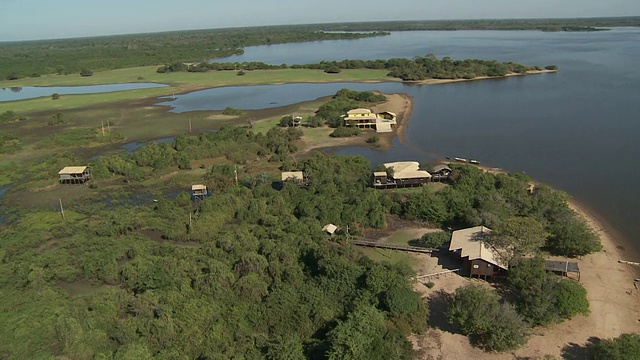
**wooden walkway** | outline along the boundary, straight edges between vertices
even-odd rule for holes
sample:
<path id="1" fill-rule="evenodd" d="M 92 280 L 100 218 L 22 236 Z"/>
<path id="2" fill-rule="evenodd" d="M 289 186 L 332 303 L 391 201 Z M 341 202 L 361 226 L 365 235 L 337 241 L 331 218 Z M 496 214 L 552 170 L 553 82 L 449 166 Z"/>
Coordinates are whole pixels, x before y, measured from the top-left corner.
<path id="1" fill-rule="evenodd" d="M 355 239 L 350 241 L 355 245 L 359 246 L 368 247 L 388 249 L 410 252 L 423 253 L 427 253 L 429 254 L 433 252 L 437 252 L 439 249 L 418 247 L 405 245 L 398 245 L 382 243 L 374 241 L 360 240 Z"/>

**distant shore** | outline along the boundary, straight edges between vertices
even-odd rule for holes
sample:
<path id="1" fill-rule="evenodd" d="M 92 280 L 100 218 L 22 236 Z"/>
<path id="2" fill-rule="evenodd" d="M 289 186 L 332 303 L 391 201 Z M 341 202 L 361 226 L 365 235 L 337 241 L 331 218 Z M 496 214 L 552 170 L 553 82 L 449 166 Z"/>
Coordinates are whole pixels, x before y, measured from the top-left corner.
<path id="1" fill-rule="evenodd" d="M 555 73 L 559 70 L 545 70 L 531 70 L 524 73 L 510 73 L 503 76 L 479 76 L 469 79 L 429 79 L 417 81 L 411 83 L 424 84 L 422 85 L 440 84 L 476 81 L 480 80 L 495 79 L 505 78 L 517 76 L 521 76 L 534 75 L 548 73 Z"/>

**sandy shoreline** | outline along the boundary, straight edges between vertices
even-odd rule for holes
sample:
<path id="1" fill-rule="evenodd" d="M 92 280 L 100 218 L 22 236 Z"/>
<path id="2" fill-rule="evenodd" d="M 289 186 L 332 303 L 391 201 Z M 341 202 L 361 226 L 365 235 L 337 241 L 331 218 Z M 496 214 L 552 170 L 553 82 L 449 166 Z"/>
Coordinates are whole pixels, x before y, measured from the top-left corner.
<path id="1" fill-rule="evenodd" d="M 568 200 L 570 208 L 577 212 L 599 236 L 603 247 L 601 252 L 570 260 L 578 262 L 581 273 L 580 283 L 586 288 L 591 312 L 588 316 L 578 316 L 562 323 L 535 329 L 535 334 L 524 347 L 511 353 L 488 353 L 471 346 L 466 337 L 437 328 L 429 330 L 425 335 L 412 337 L 413 344 L 419 351 L 419 359 L 455 359 L 472 357 L 478 359 L 512 359 L 516 357 L 541 357 L 545 355 L 552 355 L 556 357 L 587 358 L 584 347 L 593 337 L 602 339 L 616 337 L 623 333 L 636 332 L 640 329 L 640 282 L 634 282 L 640 275 L 640 267 L 620 263 L 617 261 L 623 259 L 635 261 L 632 254 L 619 247 L 621 237 L 609 228 L 593 213 L 574 200 Z M 436 289 L 452 292 L 458 287 L 470 282 L 477 283 L 477 281 L 459 277 L 447 277 L 436 281 Z M 505 172 L 500 169 L 481 166 L 483 170 L 495 173 Z M 417 289 L 429 295 L 433 293 L 425 288 Z M 437 339 L 437 347 L 432 343 Z"/>

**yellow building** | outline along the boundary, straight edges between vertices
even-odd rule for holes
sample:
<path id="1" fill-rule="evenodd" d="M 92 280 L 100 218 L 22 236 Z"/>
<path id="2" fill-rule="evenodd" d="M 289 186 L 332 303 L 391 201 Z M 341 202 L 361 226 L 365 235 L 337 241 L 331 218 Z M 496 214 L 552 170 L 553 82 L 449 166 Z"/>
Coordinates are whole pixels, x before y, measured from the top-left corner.
<path id="1" fill-rule="evenodd" d="M 392 132 L 392 125 L 396 125 L 396 114 L 389 112 L 373 113 L 370 109 L 358 108 L 348 111 L 344 117 L 343 115 L 344 126 L 355 126 L 361 128 L 372 129 L 376 129 L 377 132 Z"/>

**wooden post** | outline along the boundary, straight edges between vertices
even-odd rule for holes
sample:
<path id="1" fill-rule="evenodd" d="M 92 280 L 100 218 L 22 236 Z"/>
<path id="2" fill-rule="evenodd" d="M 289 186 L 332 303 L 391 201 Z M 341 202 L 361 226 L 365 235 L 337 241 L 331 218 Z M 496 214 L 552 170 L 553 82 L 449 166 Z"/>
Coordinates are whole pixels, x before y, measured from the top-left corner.
<path id="1" fill-rule="evenodd" d="M 193 132 L 192 131 L 192 126 L 191 119 L 189 119 L 189 133 Z"/>
<path id="2" fill-rule="evenodd" d="M 235 184 L 237 187 L 238 183 L 237 168 L 237 167 L 236 165 L 234 169 L 235 179 Z"/>
<path id="3" fill-rule="evenodd" d="M 64 211 L 62 203 L 61 198 L 59 198 L 60 209 L 61 215 L 63 219 L 65 218 L 64 213 Z"/>
<path id="4" fill-rule="evenodd" d="M 101 121 L 101 125 L 102 135 L 103 136 L 105 135 L 104 130 L 104 123 L 105 122 Z"/>

